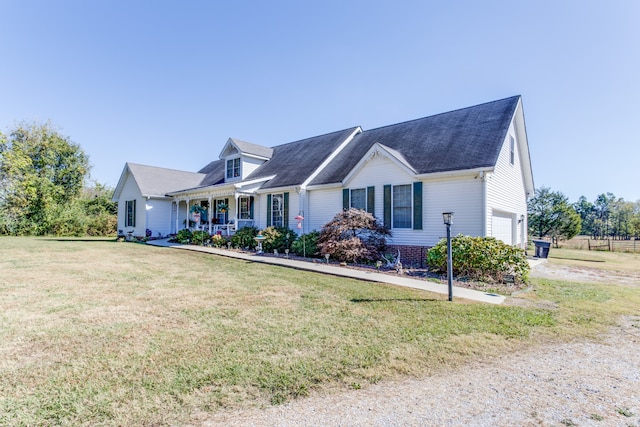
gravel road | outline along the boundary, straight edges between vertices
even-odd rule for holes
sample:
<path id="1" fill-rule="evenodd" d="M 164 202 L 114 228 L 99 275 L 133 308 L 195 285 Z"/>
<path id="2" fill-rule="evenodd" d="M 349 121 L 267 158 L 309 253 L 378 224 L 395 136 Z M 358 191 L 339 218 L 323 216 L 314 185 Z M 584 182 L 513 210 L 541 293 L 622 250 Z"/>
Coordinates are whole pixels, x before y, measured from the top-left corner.
<path id="1" fill-rule="evenodd" d="M 218 413 L 201 425 L 208 426 L 498 426 L 640 426 L 640 313 L 621 319 L 619 324 L 597 340 L 550 345 L 532 348 L 518 353 L 507 354 L 489 361 L 473 362 L 459 369 L 424 378 L 381 383 L 357 390 L 315 396 L 275 407 Z M 539 270 L 537 274 L 558 277 L 571 272 L 548 266 Z M 634 279 L 629 283 L 640 288 L 640 282 Z"/>

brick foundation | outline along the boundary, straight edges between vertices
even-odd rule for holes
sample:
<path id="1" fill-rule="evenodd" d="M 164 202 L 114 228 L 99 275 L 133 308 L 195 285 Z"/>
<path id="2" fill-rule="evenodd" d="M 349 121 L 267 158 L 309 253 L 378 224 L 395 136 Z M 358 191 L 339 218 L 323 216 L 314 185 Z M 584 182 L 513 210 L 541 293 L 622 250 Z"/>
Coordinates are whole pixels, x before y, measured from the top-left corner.
<path id="1" fill-rule="evenodd" d="M 388 245 L 387 248 L 386 253 L 397 256 L 398 250 L 400 250 L 400 260 L 404 267 L 425 267 L 426 263 L 426 255 L 429 248 L 425 246 L 394 245 Z"/>

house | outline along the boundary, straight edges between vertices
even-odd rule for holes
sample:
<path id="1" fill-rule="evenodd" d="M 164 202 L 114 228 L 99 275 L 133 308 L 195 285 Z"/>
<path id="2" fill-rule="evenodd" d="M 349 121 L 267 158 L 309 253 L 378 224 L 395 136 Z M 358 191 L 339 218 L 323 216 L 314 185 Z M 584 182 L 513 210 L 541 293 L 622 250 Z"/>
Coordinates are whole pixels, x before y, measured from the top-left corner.
<path id="1" fill-rule="evenodd" d="M 512 245 L 525 246 L 527 239 L 527 199 L 535 193 L 521 96 L 509 98 L 366 131 L 359 126 L 272 147 L 266 147 L 231 138 L 225 144 L 218 158 L 195 173 L 126 163 L 114 193 L 114 201 L 118 201 L 118 228 L 142 236 L 148 228 L 154 236 L 172 234 L 185 227 L 196 226 L 214 233 L 232 233 L 235 229 L 248 225 L 264 228 L 271 225 L 288 227 L 299 233 L 318 230 L 342 209 L 353 207 L 371 212 L 392 231 L 391 246 L 400 250 L 405 260 L 420 261 L 426 248 L 435 245 L 445 234 L 442 212 L 455 212 L 452 233 L 480 236 L 493 236 Z M 303 222 L 295 220 L 298 215 L 304 216 Z"/>

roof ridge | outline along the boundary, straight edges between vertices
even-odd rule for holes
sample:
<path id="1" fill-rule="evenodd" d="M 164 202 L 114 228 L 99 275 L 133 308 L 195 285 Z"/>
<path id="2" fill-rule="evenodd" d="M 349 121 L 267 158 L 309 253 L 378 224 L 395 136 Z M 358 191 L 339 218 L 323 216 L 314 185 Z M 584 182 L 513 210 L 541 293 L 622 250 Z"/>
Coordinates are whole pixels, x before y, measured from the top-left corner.
<path id="1" fill-rule="evenodd" d="M 161 169 L 169 171 L 178 172 L 197 174 L 202 174 L 204 173 L 190 171 L 164 167 L 160 166 L 147 165 L 133 162 L 126 162 L 126 165 L 131 165 L 144 167 L 148 168 Z"/>
<path id="2" fill-rule="evenodd" d="M 363 133 L 386 128 L 396 126 L 430 118 L 438 117 L 439 116 L 457 112 L 470 109 L 476 108 L 512 99 L 521 97 L 521 95 L 513 95 L 515 96 L 507 97 L 502 99 L 491 101 L 486 102 L 471 106 L 456 109 L 427 116 L 422 117 L 392 124 L 382 126 L 366 130 L 363 130 Z"/>
<path id="3" fill-rule="evenodd" d="M 300 139 L 298 140 L 289 142 L 274 146 L 270 147 L 274 149 L 277 148 L 297 143 L 316 138 L 319 138 L 334 134 L 343 132 L 348 131 L 352 131 L 361 126 L 353 126 L 351 127 L 335 131 L 309 137 Z"/>

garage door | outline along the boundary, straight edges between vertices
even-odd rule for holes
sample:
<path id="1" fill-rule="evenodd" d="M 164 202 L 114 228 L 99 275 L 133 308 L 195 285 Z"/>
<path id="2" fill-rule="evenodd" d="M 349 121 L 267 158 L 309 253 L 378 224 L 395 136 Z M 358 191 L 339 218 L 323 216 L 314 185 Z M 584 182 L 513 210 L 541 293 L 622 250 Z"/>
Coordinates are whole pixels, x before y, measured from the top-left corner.
<path id="1" fill-rule="evenodd" d="M 513 235 L 513 219 L 512 215 L 504 213 L 494 213 L 492 220 L 492 236 L 510 245 L 514 244 Z"/>

